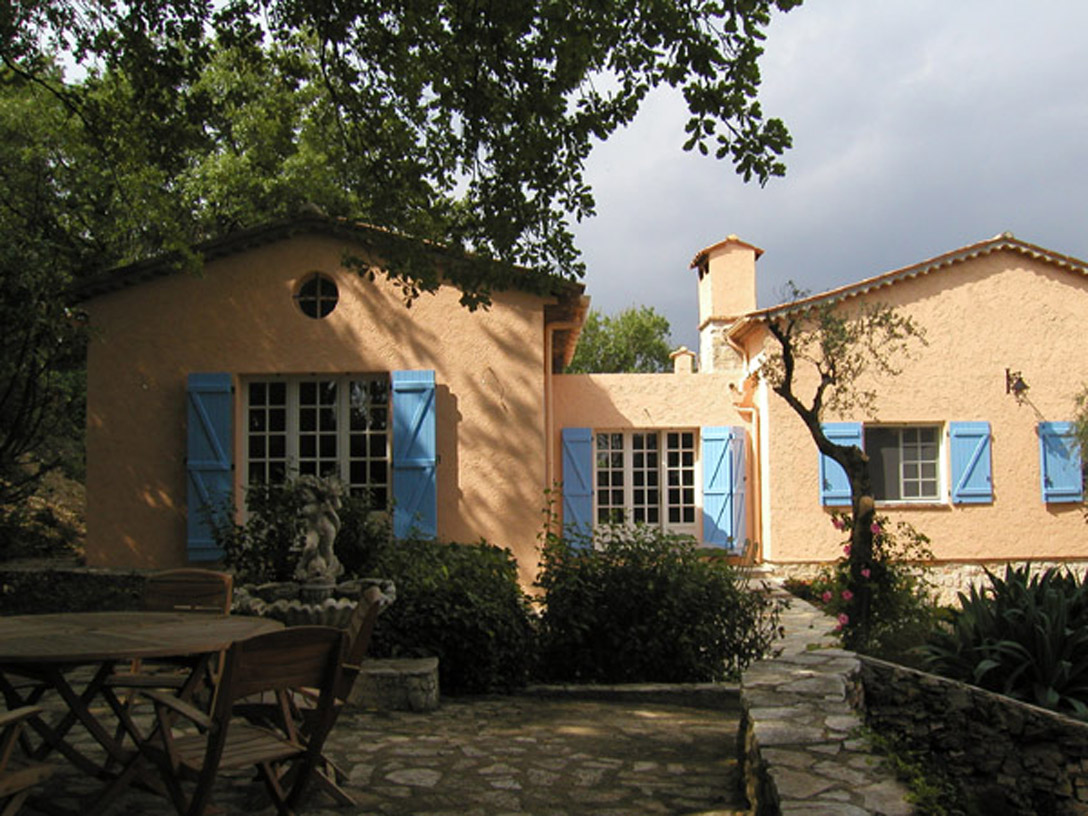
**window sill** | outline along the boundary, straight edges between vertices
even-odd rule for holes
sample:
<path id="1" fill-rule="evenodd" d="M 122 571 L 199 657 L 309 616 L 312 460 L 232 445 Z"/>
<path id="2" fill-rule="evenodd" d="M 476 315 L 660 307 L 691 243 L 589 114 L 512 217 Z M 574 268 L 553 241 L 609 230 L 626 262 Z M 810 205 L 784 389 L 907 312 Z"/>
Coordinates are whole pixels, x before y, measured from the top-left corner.
<path id="1" fill-rule="evenodd" d="M 885 501 L 877 500 L 875 503 L 877 508 L 881 509 L 885 508 L 899 510 L 951 510 L 953 505 L 947 502 L 935 501 L 924 501 L 920 502 L 906 501 Z"/>

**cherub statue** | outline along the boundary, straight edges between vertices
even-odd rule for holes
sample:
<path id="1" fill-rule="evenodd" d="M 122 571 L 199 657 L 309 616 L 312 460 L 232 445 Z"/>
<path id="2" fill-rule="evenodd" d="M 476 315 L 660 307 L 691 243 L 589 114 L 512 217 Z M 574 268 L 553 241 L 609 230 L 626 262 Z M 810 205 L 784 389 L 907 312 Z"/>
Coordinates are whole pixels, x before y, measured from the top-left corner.
<path id="1" fill-rule="evenodd" d="M 342 489 L 337 481 L 310 476 L 303 476 L 297 481 L 305 501 L 301 511 L 306 525 L 303 548 L 295 573 L 295 579 L 305 583 L 333 583 L 345 571 L 334 552 L 333 544 L 340 527 L 340 520 L 337 512 L 341 505 Z"/>

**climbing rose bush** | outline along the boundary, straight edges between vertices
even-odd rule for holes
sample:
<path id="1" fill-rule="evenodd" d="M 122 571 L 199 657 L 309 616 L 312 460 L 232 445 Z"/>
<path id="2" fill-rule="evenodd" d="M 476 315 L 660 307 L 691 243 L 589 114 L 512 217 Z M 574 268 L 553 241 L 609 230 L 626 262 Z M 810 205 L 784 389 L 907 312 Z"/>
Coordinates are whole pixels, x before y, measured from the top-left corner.
<path id="1" fill-rule="evenodd" d="M 914 666 L 920 663 L 918 648 L 935 625 L 938 615 L 935 593 L 927 572 L 927 565 L 933 557 L 928 538 L 907 522 L 899 522 L 893 527 L 886 516 L 876 516 L 872 524 L 873 542 L 873 564 L 861 570 L 860 580 L 867 583 L 872 593 L 869 636 L 865 640 L 861 629 L 850 617 L 851 602 L 858 590 L 850 571 L 850 538 L 853 527 L 852 515 L 836 511 L 831 517 L 831 524 L 845 536 L 841 555 L 834 564 L 823 568 L 816 578 L 808 582 L 792 580 L 785 585 L 791 592 L 817 605 L 836 620 L 835 626 L 847 648 Z"/>

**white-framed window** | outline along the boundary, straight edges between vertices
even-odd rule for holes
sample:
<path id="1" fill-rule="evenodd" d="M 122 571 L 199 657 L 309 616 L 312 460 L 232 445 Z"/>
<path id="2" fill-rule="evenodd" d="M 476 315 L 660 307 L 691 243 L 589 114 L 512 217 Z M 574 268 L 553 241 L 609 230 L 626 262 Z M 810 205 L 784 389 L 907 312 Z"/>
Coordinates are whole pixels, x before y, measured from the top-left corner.
<path id="1" fill-rule="evenodd" d="M 388 506 L 391 485 L 390 390 L 388 375 L 376 375 L 252 377 L 244 379 L 245 413 L 244 467 L 248 483 L 278 483 L 299 475 L 336 476 L 355 496 L 368 491 L 374 507 Z"/>
<path id="2" fill-rule="evenodd" d="M 594 517 L 597 523 L 639 523 L 660 526 L 672 532 L 695 533 L 697 517 L 697 431 L 690 430 L 656 430 L 596 431 L 594 435 Z"/>
<path id="3" fill-rule="evenodd" d="M 864 449 L 870 459 L 870 469 L 874 498 L 879 501 L 900 502 L 940 502 L 945 495 L 942 476 L 942 458 L 941 443 L 943 436 L 941 427 L 936 425 L 887 426 L 867 424 L 864 428 Z"/>

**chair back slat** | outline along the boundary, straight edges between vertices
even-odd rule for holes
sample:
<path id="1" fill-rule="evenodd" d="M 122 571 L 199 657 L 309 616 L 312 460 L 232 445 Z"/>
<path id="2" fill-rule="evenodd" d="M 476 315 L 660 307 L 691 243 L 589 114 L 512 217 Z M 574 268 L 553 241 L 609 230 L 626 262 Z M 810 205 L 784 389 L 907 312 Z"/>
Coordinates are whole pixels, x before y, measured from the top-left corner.
<path id="1" fill-rule="evenodd" d="M 345 627 L 348 639 L 346 659 L 348 664 L 358 665 L 366 655 L 378 616 L 390 602 L 378 587 L 371 586 L 364 594 L 361 602 L 357 606 Z"/>
<path id="2" fill-rule="evenodd" d="M 160 572 L 150 575 L 146 580 L 143 597 L 143 608 L 148 611 L 180 611 L 216 614 L 229 614 L 232 600 L 233 576 L 227 573 L 203 569 L 187 568 Z"/>
<path id="3" fill-rule="evenodd" d="M 235 700 L 264 692 L 303 687 L 326 689 L 331 677 L 339 675 L 344 645 L 344 633 L 337 628 L 321 626 L 298 626 L 239 641 L 228 652 L 227 664 L 231 672 L 227 687 L 219 692 L 227 697 L 222 703 L 229 705 Z"/>

